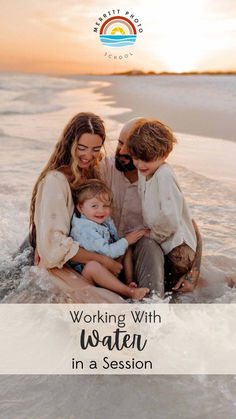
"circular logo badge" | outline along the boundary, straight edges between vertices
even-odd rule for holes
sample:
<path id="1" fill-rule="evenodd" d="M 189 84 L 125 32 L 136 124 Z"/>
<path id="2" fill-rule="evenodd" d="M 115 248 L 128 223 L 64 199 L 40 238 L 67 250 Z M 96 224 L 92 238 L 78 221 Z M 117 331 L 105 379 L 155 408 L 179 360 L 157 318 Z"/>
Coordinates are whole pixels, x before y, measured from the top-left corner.
<path id="1" fill-rule="evenodd" d="M 128 18 L 120 16 L 115 16 L 106 20 L 101 27 L 100 32 L 100 39 L 103 45 L 110 47 L 126 47 L 135 43 L 137 35 L 136 29 L 134 25 Z"/>

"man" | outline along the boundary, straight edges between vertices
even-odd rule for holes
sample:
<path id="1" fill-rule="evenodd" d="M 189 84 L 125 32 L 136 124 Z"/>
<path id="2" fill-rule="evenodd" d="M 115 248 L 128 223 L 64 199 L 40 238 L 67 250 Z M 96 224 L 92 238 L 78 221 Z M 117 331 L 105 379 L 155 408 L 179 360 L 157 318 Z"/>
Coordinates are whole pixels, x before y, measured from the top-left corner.
<path id="1" fill-rule="evenodd" d="M 141 201 L 138 194 L 138 172 L 126 148 L 126 141 L 127 135 L 131 127 L 139 118 L 135 118 L 125 124 L 120 134 L 116 150 L 115 155 L 104 158 L 102 165 L 105 178 L 108 185 L 112 190 L 114 195 L 114 218 L 120 238 L 130 231 L 141 228 L 145 228 L 142 213 Z M 164 277 L 164 255 L 159 245 L 153 240 L 144 236 L 133 246 L 134 276 L 137 283 L 140 287 L 147 287 L 156 292 L 158 296 L 162 298 L 165 292 Z M 183 292 L 192 291 L 196 285 L 199 275 L 201 256 L 201 238 L 195 223 L 194 226 L 197 236 L 198 244 L 194 266 L 188 274 L 180 279 L 174 288 L 176 291 Z"/>

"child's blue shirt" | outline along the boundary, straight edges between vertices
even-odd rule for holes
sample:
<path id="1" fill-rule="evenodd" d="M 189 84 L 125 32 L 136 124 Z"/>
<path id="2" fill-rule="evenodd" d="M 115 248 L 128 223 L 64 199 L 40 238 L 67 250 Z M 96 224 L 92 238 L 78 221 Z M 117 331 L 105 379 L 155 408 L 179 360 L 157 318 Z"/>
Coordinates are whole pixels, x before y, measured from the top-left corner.
<path id="1" fill-rule="evenodd" d="M 119 239 L 117 231 L 113 220 L 109 217 L 101 224 L 92 221 L 87 219 L 87 217 L 82 214 L 79 219 L 74 213 L 72 220 L 70 235 L 74 240 L 79 242 L 80 246 L 85 249 L 93 252 L 108 256 L 115 259 L 124 254 L 128 246 L 128 241 L 124 238 Z M 72 262 L 73 268 L 80 272 L 81 272 L 84 266 L 83 264 L 79 264 Z"/>

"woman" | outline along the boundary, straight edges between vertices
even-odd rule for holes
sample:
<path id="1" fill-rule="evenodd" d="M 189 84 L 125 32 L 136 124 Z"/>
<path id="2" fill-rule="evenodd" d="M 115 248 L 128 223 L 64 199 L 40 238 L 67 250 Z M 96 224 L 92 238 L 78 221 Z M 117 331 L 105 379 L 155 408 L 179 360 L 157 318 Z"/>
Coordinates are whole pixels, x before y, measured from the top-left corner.
<path id="1" fill-rule="evenodd" d="M 70 222 L 74 211 L 73 194 L 79 184 L 90 178 L 100 178 L 99 164 L 100 154 L 105 138 L 105 132 L 103 121 L 97 116 L 91 113 L 79 113 L 67 124 L 46 166 L 40 175 L 33 189 L 30 211 L 30 231 L 31 243 L 36 249 L 36 263 L 40 267 L 48 270 L 52 278 L 67 296 L 75 302 L 85 303 L 98 302 L 122 303 L 123 299 L 110 291 L 95 287 L 80 275 L 65 264 L 70 260 L 83 263 L 93 260 L 100 262 L 116 275 L 120 272 L 122 265 L 109 257 L 93 253 L 79 247 L 79 244 L 68 237 L 70 229 Z"/>

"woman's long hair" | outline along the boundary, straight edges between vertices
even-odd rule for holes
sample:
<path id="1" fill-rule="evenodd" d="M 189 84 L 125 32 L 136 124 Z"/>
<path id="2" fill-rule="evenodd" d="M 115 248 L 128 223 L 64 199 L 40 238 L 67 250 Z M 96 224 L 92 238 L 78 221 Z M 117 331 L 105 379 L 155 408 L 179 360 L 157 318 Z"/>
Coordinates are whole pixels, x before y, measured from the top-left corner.
<path id="1" fill-rule="evenodd" d="M 54 150 L 47 164 L 37 180 L 33 190 L 30 208 L 30 239 L 32 246 L 36 246 L 36 234 L 34 221 L 35 205 L 38 188 L 39 184 L 49 171 L 54 170 L 58 170 L 65 174 L 73 192 L 77 188 L 83 175 L 87 178 L 99 178 L 100 176 L 98 167 L 99 159 L 96 160 L 92 166 L 85 170 L 78 168 L 78 163 L 76 157 L 76 151 L 78 142 L 82 134 L 88 133 L 100 135 L 103 144 L 104 143 L 105 137 L 105 130 L 103 122 L 100 117 L 92 113 L 86 112 L 75 114 L 75 116 L 69 122 L 64 129 L 60 138 L 56 145 Z M 71 174 L 68 175 L 65 169 L 70 167 Z"/>

